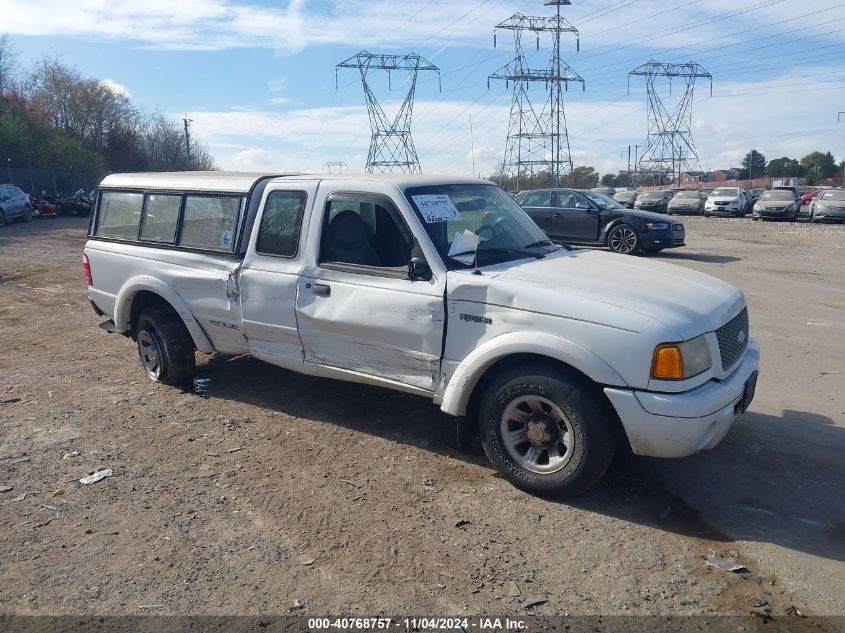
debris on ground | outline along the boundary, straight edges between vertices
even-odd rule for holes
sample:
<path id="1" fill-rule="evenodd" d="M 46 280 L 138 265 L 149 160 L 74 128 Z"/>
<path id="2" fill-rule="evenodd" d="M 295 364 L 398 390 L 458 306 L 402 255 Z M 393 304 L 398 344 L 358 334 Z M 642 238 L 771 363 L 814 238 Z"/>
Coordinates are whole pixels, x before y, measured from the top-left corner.
<path id="1" fill-rule="evenodd" d="M 65 453 L 62 457 L 63 461 L 64 460 L 70 459 L 70 458 L 79 456 L 81 454 L 77 451 L 73 451 L 69 453 Z"/>
<path id="2" fill-rule="evenodd" d="M 539 606 L 548 602 L 547 596 L 543 595 L 538 595 L 529 598 L 522 603 L 521 606 L 522 609 L 530 609 L 534 607 Z"/>
<path id="3" fill-rule="evenodd" d="M 102 470 L 93 471 L 87 476 L 80 479 L 79 482 L 86 485 L 95 483 L 100 481 L 108 477 L 111 477 L 113 473 L 112 469 L 100 469 Z"/>
<path id="4" fill-rule="evenodd" d="M 53 496 L 55 497 L 57 496 L 61 496 L 65 494 L 65 490 L 63 489 L 58 489 L 53 492 Z"/>
<path id="5" fill-rule="evenodd" d="M 21 457 L 10 461 L 8 465 L 13 465 L 30 461 L 32 459 L 31 458 L 27 456 L 28 457 Z"/>
<path id="6" fill-rule="evenodd" d="M 722 556 L 720 553 L 713 551 L 710 555 L 705 558 L 707 566 L 714 567 L 724 571 L 735 573 L 750 573 L 747 567 L 732 561 Z"/>
<path id="7" fill-rule="evenodd" d="M 27 496 L 27 495 L 26 491 L 13 499 L 12 500 L 12 501 L 19 502 L 25 500 Z"/>
<path id="8" fill-rule="evenodd" d="M 21 398 L 17 397 L 19 398 L 15 398 L 0 400 L 0 404 L 9 404 L 19 402 L 21 401 Z"/>
<path id="9" fill-rule="evenodd" d="M 0 493 L 5 493 L 9 492 L 13 490 L 13 487 L 11 486 L 0 486 Z"/>
<path id="10" fill-rule="evenodd" d="M 209 397 L 210 392 L 211 388 L 211 380 L 206 378 L 194 378 L 193 383 L 193 393 L 200 396 L 205 398 Z"/>
<path id="11" fill-rule="evenodd" d="M 458 529 L 464 528 L 470 525 L 472 523 L 468 520 L 462 519 L 457 521 L 454 525 L 455 528 L 460 528 Z"/>
<path id="12" fill-rule="evenodd" d="M 786 614 L 791 616 L 804 617 L 805 617 L 803 613 L 796 607 L 795 606 L 791 606 L 785 610 Z"/>
<path id="13" fill-rule="evenodd" d="M 514 581 L 510 581 L 508 584 L 508 593 L 509 597 L 519 597 L 521 594 L 518 584 Z"/>
<path id="14" fill-rule="evenodd" d="M 300 609 L 304 608 L 304 602 L 300 601 L 299 599 L 295 599 L 293 603 L 293 608 L 296 609 Z"/>

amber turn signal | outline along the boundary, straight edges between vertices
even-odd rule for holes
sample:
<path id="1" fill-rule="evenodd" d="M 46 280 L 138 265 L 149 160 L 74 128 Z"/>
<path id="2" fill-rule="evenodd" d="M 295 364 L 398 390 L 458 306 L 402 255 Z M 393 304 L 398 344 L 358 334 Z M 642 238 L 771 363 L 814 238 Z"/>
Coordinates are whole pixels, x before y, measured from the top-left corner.
<path id="1" fill-rule="evenodd" d="M 681 352 L 677 345 L 668 345 L 658 347 L 655 351 L 652 365 L 651 378 L 659 380 L 682 380 L 684 376 L 683 360 Z"/>

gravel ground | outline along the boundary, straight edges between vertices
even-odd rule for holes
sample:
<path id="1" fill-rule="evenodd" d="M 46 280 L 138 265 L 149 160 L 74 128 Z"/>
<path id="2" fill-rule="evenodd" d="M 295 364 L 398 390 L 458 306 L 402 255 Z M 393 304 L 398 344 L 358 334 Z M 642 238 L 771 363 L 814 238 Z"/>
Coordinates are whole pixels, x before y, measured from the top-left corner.
<path id="1" fill-rule="evenodd" d="M 828 436 L 801 438 L 805 453 L 837 449 L 834 461 L 795 464 L 799 472 L 822 466 L 840 492 L 826 504 L 841 513 L 843 425 L 843 296 L 845 227 L 765 224 L 715 219 L 687 219 L 690 246 L 658 257 L 723 277 L 747 291 L 766 362 L 757 401 L 720 448 L 705 456 L 670 463 L 632 458 L 620 459 L 595 491 L 569 503 L 553 503 L 522 494 L 497 477 L 481 457 L 454 451 L 452 422 L 427 400 L 374 388 L 296 375 L 249 358 L 198 357 L 200 375 L 212 381 L 208 399 L 150 383 L 142 373 L 132 341 L 105 333 L 87 303 L 80 263 L 86 221 L 62 218 L 8 226 L 0 233 L 0 516 L 0 613 L 33 614 L 512 614 L 784 614 L 793 606 L 807 613 L 831 613 L 799 573 L 734 529 L 701 483 L 734 486 L 738 459 L 751 481 L 777 481 L 779 470 L 755 471 L 750 446 L 772 443 L 762 416 L 791 410 L 826 419 Z M 843 525 L 834 523 L 826 548 L 800 547 L 780 538 L 775 544 L 811 566 L 819 559 L 842 579 Z M 715 549 L 750 568 L 749 579 L 706 567 L 704 557 Z M 114 476 L 89 486 L 77 480 L 96 468 L 111 468 Z M 775 534 L 781 522 L 776 513 L 755 518 Z M 805 309 L 796 319 L 776 311 Z M 535 607 L 522 606 L 533 597 L 546 601 Z M 826 362 L 807 356 L 817 349 Z"/>

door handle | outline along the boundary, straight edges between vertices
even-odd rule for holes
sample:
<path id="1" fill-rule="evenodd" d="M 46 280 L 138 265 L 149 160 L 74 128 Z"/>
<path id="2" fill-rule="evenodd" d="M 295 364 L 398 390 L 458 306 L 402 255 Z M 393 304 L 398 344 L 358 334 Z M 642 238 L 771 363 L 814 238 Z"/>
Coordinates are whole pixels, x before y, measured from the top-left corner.
<path id="1" fill-rule="evenodd" d="M 319 296 L 324 296 L 328 297 L 331 293 L 331 289 L 329 285 L 321 284 L 314 284 L 312 288 L 313 293 Z"/>
<path id="2" fill-rule="evenodd" d="M 558 213 L 553 215 L 554 218 L 559 218 L 563 217 L 563 214 Z"/>

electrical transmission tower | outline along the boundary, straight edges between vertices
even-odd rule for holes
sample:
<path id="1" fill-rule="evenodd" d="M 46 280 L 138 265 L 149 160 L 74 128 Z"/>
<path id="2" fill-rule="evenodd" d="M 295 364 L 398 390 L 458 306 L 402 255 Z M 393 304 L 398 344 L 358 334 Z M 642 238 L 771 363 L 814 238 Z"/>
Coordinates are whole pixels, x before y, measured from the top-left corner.
<path id="1" fill-rule="evenodd" d="M 343 68 L 354 68 L 359 70 L 365 94 L 372 133 L 370 147 L 366 165 L 367 173 L 379 172 L 386 173 L 398 172 L 409 173 L 420 173 L 421 169 L 411 134 L 411 124 L 417 76 L 420 71 L 435 71 L 440 76 L 439 68 L 413 52 L 403 56 L 371 54 L 365 50 L 337 65 L 336 70 L 336 85 L 337 83 L 337 70 Z M 392 90 L 391 71 L 403 71 L 408 73 L 410 86 L 406 96 L 395 118 L 391 121 L 384 112 L 368 82 L 368 74 L 370 70 L 387 70 L 389 86 Z"/>
<path id="2" fill-rule="evenodd" d="M 712 97 L 712 75 L 697 63 L 667 64 L 652 60 L 629 73 L 628 78 L 630 92 L 630 76 L 642 76 L 646 78 L 648 107 L 648 137 L 639 161 L 639 175 L 662 181 L 665 174 L 671 174 L 673 179 L 685 171 L 700 171 L 700 162 L 692 137 L 692 105 L 696 79 L 706 79 L 710 81 L 710 92 Z M 657 83 L 659 78 L 668 78 L 670 83 L 670 97 L 672 93 L 672 80 L 680 78 L 685 89 L 671 110 L 659 94 Z"/>
<path id="3" fill-rule="evenodd" d="M 567 20 L 560 15 L 560 7 L 570 5 L 570 0 L 545 0 L 545 6 L 556 6 L 558 12 L 552 17 L 527 16 L 517 13 L 494 28 L 494 48 L 499 29 L 513 31 L 515 54 L 513 60 L 488 78 L 488 88 L 490 79 L 504 80 L 507 87 L 513 83 L 513 93 L 505 154 L 502 164 L 503 178 L 514 180 L 514 188 L 519 190 L 522 183 L 544 171 L 550 174 L 556 187 L 561 185 L 561 177 L 571 173 L 573 168 L 564 107 L 563 94 L 571 82 L 578 82 L 585 89 L 584 80 L 561 59 L 561 36 L 566 33 L 579 37 L 579 31 Z M 541 34 L 551 34 L 552 50 L 548 65 L 541 69 L 529 69 L 522 38 L 527 31 L 536 35 L 536 46 L 539 51 Z M 542 107 L 532 102 L 529 93 L 531 83 L 544 83 L 547 93 Z M 580 49 L 579 38 L 576 49 Z"/>
<path id="4" fill-rule="evenodd" d="M 344 168 L 348 168 L 348 165 L 343 161 L 327 161 L 323 166 L 329 174 L 334 174 L 333 169 L 337 167 L 339 175 L 343 173 Z"/>

